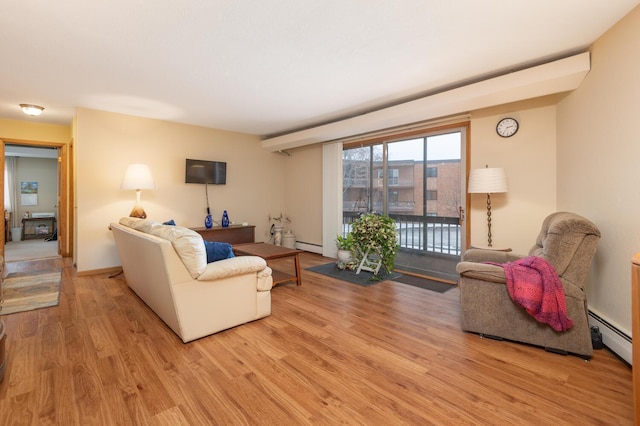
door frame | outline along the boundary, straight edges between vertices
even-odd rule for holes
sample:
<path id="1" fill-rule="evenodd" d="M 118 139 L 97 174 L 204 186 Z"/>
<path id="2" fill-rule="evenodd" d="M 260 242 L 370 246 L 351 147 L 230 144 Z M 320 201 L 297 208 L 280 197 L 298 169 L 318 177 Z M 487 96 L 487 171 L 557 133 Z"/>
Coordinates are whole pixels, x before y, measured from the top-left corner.
<path id="1" fill-rule="evenodd" d="M 71 175 L 69 158 L 71 143 L 65 143 L 15 139 L 11 138 L 0 138 L 2 141 L 2 148 L 0 154 L 0 164 L 4 164 L 5 158 L 5 151 L 6 145 L 17 145 L 40 148 L 55 148 L 58 152 L 58 159 L 57 176 L 58 184 L 57 205 L 58 253 L 64 257 L 69 257 L 73 256 L 73 243 L 70 230 L 73 228 L 73 216 L 69 214 L 70 210 L 70 202 L 72 198 L 72 192 L 70 182 L 70 175 Z M 4 207 L 4 171 L 0 175 L 0 201 Z M 0 252 L 4 260 L 5 248 L 5 241 L 3 236 L 0 243 Z M 5 224 L 3 219 L 0 223 L 0 235 L 5 235 Z"/>

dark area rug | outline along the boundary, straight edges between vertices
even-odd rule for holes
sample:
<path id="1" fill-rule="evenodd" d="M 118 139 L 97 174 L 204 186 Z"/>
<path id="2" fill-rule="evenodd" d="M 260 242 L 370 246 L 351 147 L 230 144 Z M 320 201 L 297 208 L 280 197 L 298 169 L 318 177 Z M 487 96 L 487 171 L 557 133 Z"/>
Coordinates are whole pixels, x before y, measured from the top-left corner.
<path id="1" fill-rule="evenodd" d="M 420 277 L 410 275 L 406 275 L 402 274 L 399 278 L 393 279 L 393 281 L 436 292 L 443 293 L 447 291 L 456 287 L 456 285 L 452 284 L 445 283 L 438 281 Z"/>
<path id="2" fill-rule="evenodd" d="M 372 272 L 362 271 L 358 275 L 352 270 L 341 270 L 337 268 L 336 263 L 330 263 L 307 268 L 307 270 L 351 283 L 363 286 L 368 286 L 388 280 L 409 285 L 436 292 L 443 293 L 457 286 L 454 285 L 410 275 L 405 275 L 397 272 L 393 272 L 389 274 L 380 273 L 378 277 L 374 277 Z"/>
<path id="3" fill-rule="evenodd" d="M 377 278 L 370 272 L 362 271 L 358 274 L 351 270 L 342 270 L 337 267 L 335 262 L 307 268 L 307 270 L 362 286 L 368 286 L 382 282 L 386 280 L 394 280 L 402 275 L 401 274 L 394 272 L 387 274 L 380 272 Z"/>

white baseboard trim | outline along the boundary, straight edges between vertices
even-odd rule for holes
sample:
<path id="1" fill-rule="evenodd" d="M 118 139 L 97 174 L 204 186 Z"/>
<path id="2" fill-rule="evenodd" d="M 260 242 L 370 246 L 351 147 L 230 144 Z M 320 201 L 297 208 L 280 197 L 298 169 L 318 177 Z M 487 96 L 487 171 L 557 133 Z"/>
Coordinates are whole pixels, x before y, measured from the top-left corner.
<path id="1" fill-rule="evenodd" d="M 630 365 L 632 364 L 632 341 L 631 337 L 624 333 L 601 317 L 590 310 L 589 313 L 588 318 L 590 326 L 597 326 L 602 335 L 603 344 L 606 346 L 624 360 Z"/>
<path id="2" fill-rule="evenodd" d="M 302 250 L 322 255 L 322 246 L 298 241 L 297 243 L 296 241 L 296 248 Z"/>

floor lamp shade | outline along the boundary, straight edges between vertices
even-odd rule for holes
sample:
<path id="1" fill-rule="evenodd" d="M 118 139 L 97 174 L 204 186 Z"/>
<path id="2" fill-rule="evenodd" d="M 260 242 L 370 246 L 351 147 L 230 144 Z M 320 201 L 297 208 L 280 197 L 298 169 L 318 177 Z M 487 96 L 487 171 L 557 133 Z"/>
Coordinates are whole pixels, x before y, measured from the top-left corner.
<path id="1" fill-rule="evenodd" d="M 505 170 L 502 168 L 481 168 L 477 169 L 472 169 L 469 176 L 468 193 L 501 193 L 508 192 L 508 185 Z"/>
<path id="2" fill-rule="evenodd" d="M 506 174 L 503 168 L 487 168 L 472 169 L 470 172 L 467 193 L 487 193 L 487 213 L 488 235 L 488 246 L 492 248 L 491 219 L 491 198 L 490 194 L 495 193 L 503 193 L 508 192 L 508 186 Z"/>
<path id="3" fill-rule="evenodd" d="M 140 204 L 140 197 L 142 189 L 155 189 L 155 184 L 150 170 L 148 166 L 144 164 L 130 164 L 126 171 L 121 185 L 121 189 L 129 190 L 132 189 L 136 190 L 136 203 L 130 214 L 130 217 L 146 218 L 146 213 Z"/>

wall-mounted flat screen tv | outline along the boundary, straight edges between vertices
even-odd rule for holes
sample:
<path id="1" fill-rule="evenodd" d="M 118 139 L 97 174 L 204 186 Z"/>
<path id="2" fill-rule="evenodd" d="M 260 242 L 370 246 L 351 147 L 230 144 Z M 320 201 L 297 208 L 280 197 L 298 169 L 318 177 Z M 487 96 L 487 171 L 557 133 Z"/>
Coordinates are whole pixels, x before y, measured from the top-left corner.
<path id="1" fill-rule="evenodd" d="M 226 162 L 201 160 L 186 159 L 185 176 L 185 183 L 193 183 L 222 185 L 226 184 Z"/>

